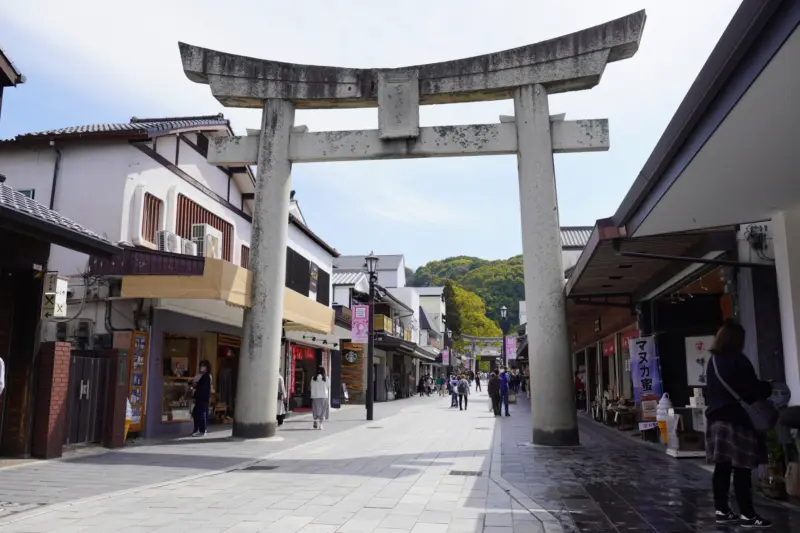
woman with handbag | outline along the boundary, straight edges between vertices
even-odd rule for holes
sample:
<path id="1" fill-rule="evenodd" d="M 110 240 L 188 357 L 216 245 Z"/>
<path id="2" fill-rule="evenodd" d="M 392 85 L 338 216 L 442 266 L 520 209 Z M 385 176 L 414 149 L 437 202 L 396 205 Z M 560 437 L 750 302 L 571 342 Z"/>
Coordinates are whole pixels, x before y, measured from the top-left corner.
<path id="1" fill-rule="evenodd" d="M 721 524 L 737 524 L 746 528 L 771 528 L 771 522 L 757 515 L 753 505 L 752 486 L 752 471 L 767 460 L 766 444 L 764 434 L 770 425 L 771 414 L 767 399 L 771 394 L 772 388 L 769 382 L 759 380 L 751 362 L 743 353 L 745 333 L 741 326 L 731 321 L 726 321 L 718 331 L 711 349 L 712 356 L 707 368 L 706 412 L 707 423 L 706 440 L 706 454 L 708 462 L 714 464 L 713 485 L 716 513 L 716 523 Z M 740 515 L 733 513 L 728 504 L 731 474 Z"/>

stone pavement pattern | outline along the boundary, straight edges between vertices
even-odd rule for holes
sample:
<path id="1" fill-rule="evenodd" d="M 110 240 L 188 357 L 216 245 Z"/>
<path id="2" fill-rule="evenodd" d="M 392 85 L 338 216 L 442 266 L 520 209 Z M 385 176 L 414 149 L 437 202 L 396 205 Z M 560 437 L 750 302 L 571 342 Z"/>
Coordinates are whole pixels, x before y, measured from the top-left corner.
<path id="1" fill-rule="evenodd" d="M 519 500 L 491 478 L 492 459 L 499 460 L 499 440 L 493 450 L 494 425 L 504 422 L 488 414 L 486 396 L 473 395 L 469 411 L 449 410 L 449 399 L 436 396 L 399 401 L 376 411 L 376 420 L 330 434 L 342 413 L 335 413 L 323 432 L 309 430 L 307 421 L 300 432 L 313 439 L 302 445 L 288 448 L 245 468 L 233 464 L 263 453 L 259 442 L 197 441 L 189 445 L 152 446 L 151 455 L 169 455 L 147 465 L 148 472 L 161 466 L 171 472 L 182 466 L 194 473 L 209 461 L 216 468 L 233 470 L 55 507 L 36 513 L 19 513 L 0 523 L 0 533 L 104 531 L 133 532 L 204 532 L 403 533 L 549 533 L 562 531 L 557 521 L 528 511 Z M 133 453 L 107 453 L 98 468 L 116 467 L 121 474 L 136 468 Z M 12 492 L 7 474 L 0 471 L 0 484 Z M 36 466 L 44 473 L 51 464 L 63 469 L 57 462 Z M 15 476 L 32 466 L 11 471 Z"/>
<path id="2" fill-rule="evenodd" d="M 728 531 L 715 525 L 710 472 L 689 461 L 670 458 L 658 447 L 644 444 L 584 417 L 580 417 L 581 447 L 569 449 L 542 448 L 530 446 L 529 406 L 524 402 L 513 407 L 513 416 L 500 425 L 502 440 L 502 477 L 561 520 L 565 532 L 598 533 L 617 532 L 684 533 Z M 800 514 L 766 499 L 757 497 L 756 506 L 760 513 L 774 521 L 773 531 L 781 533 L 800 533 Z"/>

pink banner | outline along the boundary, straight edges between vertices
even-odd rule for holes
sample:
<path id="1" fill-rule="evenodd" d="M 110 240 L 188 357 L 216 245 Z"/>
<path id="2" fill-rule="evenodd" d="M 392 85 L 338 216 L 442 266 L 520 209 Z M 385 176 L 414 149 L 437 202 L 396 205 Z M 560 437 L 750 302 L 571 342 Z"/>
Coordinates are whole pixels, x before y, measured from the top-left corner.
<path id="1" fill-rule="evenodd" d="M 505 336 L 506 350 L 506 358 L 508 361 L 516 359 L 517 351 L 517 340 L 516 336 Z"/>
<path id="2" fill-rule="evenodd" d="M 447 367 L 450 363 L 449 359 L 449 348 L 445 348 L 441 353 L 442 353 L 442 364 Z"/>
<path id="3" fill-rule="evenodd" d="M 351 339 L 353 343 L 368 343 L 369 331 L 369 305 L 356 305 L 352 308 L 351 331 Z"/>

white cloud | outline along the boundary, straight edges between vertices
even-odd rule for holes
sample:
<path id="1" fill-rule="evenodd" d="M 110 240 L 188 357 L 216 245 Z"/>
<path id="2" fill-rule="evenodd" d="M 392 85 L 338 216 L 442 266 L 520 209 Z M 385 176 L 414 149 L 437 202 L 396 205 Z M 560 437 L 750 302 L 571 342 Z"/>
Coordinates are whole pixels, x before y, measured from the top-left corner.
<path id="1" fill-rule="evenodd" d="M 647 7 L 648 19 L 639 53 L 632 59 L 610 64 L 598 88 L 552 97 L 551 112 L 566 112 L 569 118 L 606 118 L 610 119 L 612 148 L 608 153 L 558 157 L 557 164 L 561 222 L 591 224 L 594 220 L 612 214 L 738 5 L 738 0 L 675 0 L 671 2 L 565 0 L 408 0 L 404 2 L 280 0 L 239 0 L 225 3 L 207 0 L 142 0 L 126 3 L 91 0 L 6 0 L 0 3 L 0 21 L 29 37 L 25 42 L 2 42 L 12 58 L 24 46 L 26 62 L 18 65 L 29 78 L 46 74 L 125 110 L 119 120 L 132 116 L 225 113 L 237 131 L 260 125 L 258 110 L 223 109 L 212 97 L 207 86 L 191 83 L 182 73 L 177 44 L 178 40 L 243 55 L 293 62 L 362 67 L 390 67 L 467 57 L 524 45 L 599 24 Z M 499 172 L 514 174 L 511 164 L 477 164 L 471 159 L 426 160 L 414 186 L 378 185 L 374 175 L 354 166 L 352 172 L 323 168 L 296 172 L 302 178 L 327 172 L 336 180 L 340 196 L 367 189 L 384 200 L 383 217 L 400 219 L 407 204 L 416 205 L 417 220 L 449 228 L 476 218 L 419 185 L 421 175 L 431 182 L 456 175 L 474 188 L 462 191 L 473 212 L 492 191 Z M 490 103 L 423 107 L 420 117 L 423 125 L 497 122 L 497 115 L 513 113 L 510 101 Z M 297 122 L 318 131 L 377 127 L 376 110 L 298 111 Z M 400 162 L 380 162 L 383 175 L 403 176 L 409 169 Z M 501 224 L 498 214 L 506 205 L 481 211 L 480 224 Z M 88 123 L 93 121 L 92 110 L 86 110 Z"/>

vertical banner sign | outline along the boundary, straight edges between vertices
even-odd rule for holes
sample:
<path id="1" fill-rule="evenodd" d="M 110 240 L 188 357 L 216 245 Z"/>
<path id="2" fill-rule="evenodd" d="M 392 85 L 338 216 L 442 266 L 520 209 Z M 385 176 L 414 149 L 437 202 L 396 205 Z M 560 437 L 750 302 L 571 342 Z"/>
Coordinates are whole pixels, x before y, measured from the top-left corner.
<path id="1" fill-rule="evenodd" d="M 352 333 L 352 342 L 354 343 L 363 344 L 368 342 L 369 316 L 368 318 L 369 309 L 369 305 L 354 305 L 352 311 L 351 327 Z"/>
<path id="2" fill-rule="evenodd" d="M 441 353 L 442 353 L 442 364 L 445 366 L 449 366 L 450 362 L 450 359 L 449 348 L 445 348 Z"/>
<path id="3" fill-rule="evenodd" d="M 685 344 L 686 363 L 687 373 L 687 384 L 691 387 L 699 387 L 707 385 L 706 378 L 706 372 L 707 364 L 710 359 L 711 355 L 708 351 L 712 345 L 714 340 L 714 336 L 698 336 L 694 337 L 685 337 Z"/>
<path id="4" fill-rule="evenodd" d="M 515 360 L 517 353 L 517 340 L 516 336 L 505 336 L 506 350 L 506 357 L 508 361 Z"/>
<path id="5" fill-rule="evenodd" d="M 629 348 L 635 401 L 639 417 L 639 430 L 657 428 L 656 412 L 658 403 L 663 392 L 660 374 L 659 360 L 656 347 L 656 340 L 654 336 L 631 338 L 629 342 Z"/>
<path id="6" fill-rule="evenodd" d="M 319 267 L 314 262 L 310 263 L 309 296 L 310 298 L 315 299 L 318 291 Z"/>

